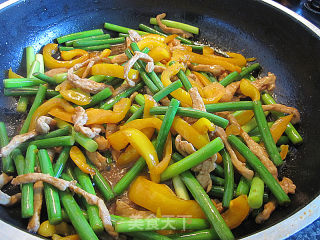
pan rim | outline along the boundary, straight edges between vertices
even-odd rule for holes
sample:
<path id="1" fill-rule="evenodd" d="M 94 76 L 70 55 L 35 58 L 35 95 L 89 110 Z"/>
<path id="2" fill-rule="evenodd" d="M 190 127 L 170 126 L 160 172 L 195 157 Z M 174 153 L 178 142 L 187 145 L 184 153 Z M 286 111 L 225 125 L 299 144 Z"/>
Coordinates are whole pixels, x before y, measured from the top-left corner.
<path id="1" fill-rule="evenodd" d="M 320 217 L 320 195 L 319 195 L 306 205 L 286 219 L 270 227 L 246 237 L 241 238 L 245 240 L 254 239 L 283 239 L 288 237 L 294 234 L 310 224 Z M 258 0 L 281 11 L 290 16 L 296 20 L 310 30 L 320 39 L 320 29 L 308 20 L 291 10 L 285 7 L 278 3 L 271 0 Z M 42 239 L 39 237 L 31 234 L 21 229 L 8 224 L 4 221 L 0 219 L 0 229 L 6 229 L 4 233 L 11 238 L 16 239 L 23 239 L 26 237 L 31 240 Z M 18 3 L 25 2 L 25 0 L 9 0 L 5 2 L 0 4 L 0 10 L 2 11 L 9 7 Z"/>

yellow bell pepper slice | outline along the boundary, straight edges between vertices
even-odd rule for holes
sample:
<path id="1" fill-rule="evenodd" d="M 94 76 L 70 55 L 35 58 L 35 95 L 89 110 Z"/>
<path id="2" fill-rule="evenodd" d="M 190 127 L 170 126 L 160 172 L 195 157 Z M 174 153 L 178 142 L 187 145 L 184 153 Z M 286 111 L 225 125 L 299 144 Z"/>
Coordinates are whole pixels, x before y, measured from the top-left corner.
<path id="1" fill-rule="evenodd" d="M 195 200 L 185 200 L 178 198 L 175 194 L 167 185 L 163 184 L 158 184 L 140 176 L 131 184 L 128 195 L 130 200 L 136 204 L 145 208 L 155 213 L 160 210 L 162 215 L 169 215 L 174 217 L 178 217 L 182 215 L 187 215 L 193 218 L 206 218 L 202 210 L 198 204 Z"/>
<path id="2" fill-rule="evenodd" d="M 87 93 L 80 89 L 73 89 L 72 83 L 71 85 L 69 81 L 64 81 L 64 82 L 57 86 L 55 90 L 59 89 L 61 90 L 58 90 L 64 99 L 71 102 L 81 106 L 82 105 L 86 105 L 90 103 L 92 99 L 89 93 Z"/>
<path id="3" fill-rule="evenodd" d="M 74 111 L 74 109 L 71 104 L 69 104 L 66 100 L 59 98 L 52 98 L 50 99 L 38 107 L 36 111 L 34 113 L 31 120 L 29 128 L 29 131 L 34 130 L 36 126 L 36 122 L 39 117 L 42 116 L 46 115 L 51 109 L 55 107 L 59 107 L 63 108 L 66 112 L 73 113 Z"/>
<path id="4" fill-rule="evenodd" d="M 62 51 L 61 53 L 61 57 L 62 57 L 70 60 L 64 61 L 58 60 L 52 57 L 52 56 L 58 49 L 58 44 L 48 43 L 50 44 L 45 45 L 43 49 L 43 56 L 46 67 L 51 68 L 62 68 L 60 67 L 70 68 L 74 66 L 75 64 L 83 62 L 89 58 L 89 55 L 87 51 L 80 49 L 76 49 L 68 51 Z M 77 56 L 79 56 L 78 58 L 74 59 L 73 58 Z"/>
<path id="5" fill-rule="evenodd" d="M 220 102 L 218 101 L 225 95 L 226 91 L 224 87 L 219 83 L 215 82 L 212 82 L 203 88 L 202 91 L 204 96 L 203 98 L 204 104 L 208 104 Z"/>
<path id="6" fill-rule="evenodd" d="M 242 222 L 248 216 L 250 208 L 248 203 L 247 196 L 248 195 L 242 195 L 230 201 L 229 209 L 223 213 L 221 215 L 224 220 L 230 229 L 233 229 L 239 226 Z"/>
<path id="7" fill-rule="evenodd" d="M 196 74 L 196 76 L 204 86 L 208 86 L 207 85 L 211 84 L 210 80 L 208 79 L 200 73 L 195 71 L 191 71 L 195 76 Z"/>
<path id="8" fill-rule="evenodd" d="M 171 57 L 171 55 L 170 50 L 169 52 L 166 48 L 160 47 L 156 47 L 152 49 L 148 54 L 154 61 L 155 62 L 159 62 L 163 60 L 169 61 Z"/>
<path id="9" fill-rule="evenodd" d="M 70 157 L 72 160 L 79 168 L 82 172 L 89 174 L 92 176 L 95 175 L 95 170 L 89 166 L 86 162 L 86 158 L 82 152 L 77 146 L 72 146 L 70 150 Z"/>
<path id="10" fill-rule="evenodd" d="M 156 34 L 146 34 L 142 36 L 141 35 L 142 39 L 154 39 L 158 41 L 163 42 L 165 41 L 166 37 Z"/>
<path id="11" fill-rule="evenodd" d="M 118 158 L 116 163 L 120 166 L 124 166 L 134 162 L 137 161 L 140 156 L 140 155 L 132 145 L 129 145 L 124 152 L 120 154 L 119 158 Z M 154 133 L 154 128 L 145 128 L 140 131 L 143 132 L 150 140 Z"/>
<path id="12" fill-rule="evenodd" d="M 210 65 L 219 65 L 223 67 L 227 70 L 232 72 L 234 71 L 241 72 L 241 68 L 229 62 L 228 58 L 226 58 L 218 56 L 212 55 L 214 56 L 203 55 L 192 52 L 177 49 L 172 52 L 172 61 L 185 62 L 189 61 L 193 63 L 203 64 Z"/>
<path id="13" fill-rule="evenodd" d="M 131 104 L 131 100 L 128 98 L 122 98 L 119 102 L 114 105 L 113 110 L 112 112 L 111 110 L 97 109 L 91 108 L 86 111 L 88 118 L 87 125 L 93 124 L 116 123 L 120 122 L 122 120 L 123 120 L 130 108 Z"/>
<path id="14" fill-rule="evenodd" d="M 203 48 L 203 55 L 213 55 L 214 53 L 214 51 L 211 47 L 205 46 Z"/>
<path id="15" fill-rule="evenodd" d="M 172 141 L 171 134 L 169 133 L 166 141 L 164 153 L 164 156 L 162 160 L 159 164 L 157 164 L 155 168 L 150 170 L 150 173 L 156 174 L 160 174 L 165 171 L 169 164 L 171 159 L 172 151 Z"/>
<path id="16" fill-rule="evenodd" d="M 277 120 L 275 122 L 271 127 L 270 130 L 272 136 L 275 143 L 277 142 L 284 132 L 286 130 L 287 126 L 290 122 L 293 116 L 294 115 L 289 115 L 287 116 L 281 117 Z"/>
<path id="17" fill-rule="evenodd" d="M 156 102 L 153 98 L 153 97 L 147 94 L 145 94 L 144 97 L 145 101 L 144 110 L 143 118 L 147 118 L 152 117 L 154 116 L 150 115 L 150 108 L 151 108 L 155 106 L 156 106 Z"/>
<path id="18" fill-rule="evenodd" d="M 151 50 L 155 48 L 156 47 L 161 47 L 167 49 L 168 51 L 170 50 L 168 46 L 163 42 L 153 38 L 145 38 L 141 40 L 142 41 L 137 42 L 138 48 L 142 50 L 143 49 L 146 47 L 147 47 Z"/>
<path id="19" fill-rule="evenodd" d="M 194 128 L 201 134 L 207 134 L 208 131 L 213 131 L 215 130 L 215 126 L 212 122 L 205 118 L 201 118 L 195 122 L 192 126 Z"/>
<path id="20" fill-rule="evenodd" d="M 52 107 L 48 113 L 49 114 L 54 117 L 67 122 L 72 123 L 73 123 L 72 117 L 73 115 L 73 113 L 67 112 L 62 108 L 60 107 L 53 107 L 53 109 Z"/>
<path id="21" fill-rule="evenodd" d="M 175 75 L 182 69 L 184 70 L 184 66 L 182 64 L 178 63 L 171 64 L 173 65 L 167 67 L 163 72 L 161 76 L 161 80 L 164 86 L 165 87 L 166 87 L 172 83 L 170 79 L 172 77 Z M 181 102 L 181 105 L 189 107 L 193 106 L 192 105 L 192 100 L 188 92 L 187 92 L 181 88 L 179 88 L 171 93 L 172 96 Z"/>
<path id="22" fill-rule="evenodd" d="M 192 144 L 195 148 L 199 149 L 209 143 L 209 140 L 203 135 L 202 135 L 194 128 L 188 123 L 182 119 L 178 117 L 175 117 L 172 126 L 172 128 L 178 133 L 185 139 Z"/>
<path id="23" fill-rule="evenodd" d="M 281 149 L 280 154 L 282 160 L 284 160 L 286 157 L 288 153 L 289 149 L 289 145 L 281 145 L 280 148 Z"/>
<path id="24" fill-rule="evenodd" d="M 241 113 L 236 115 L 235 117 L 237 121 L 241 126 L 245 124 L 250 121 L 253 117 L 254 116 L 254 112 L 251 110 L 243 110 Z"/>
<path id="25" fill-rule="evenodd" d="M 22 78 L 24 77 L 12 71 L 11 67 L 8 71 L 8 77 L 9 79 L 14 78 Z"/>
<path id="26" fill-rule="evenodd" d="M 226 53 L 231 57 L 228 60 L 228 62 L 232 63 L 241 67 L 244 67 L 245 66 L 247 62 L 246 58 L 242 55 L 238 53 L 228 52 Z"/>
<path id="27" fill-rule="evenodd" d="M 124 67 L 119 65 L 114 64 L 100 63 L 94 65 L 91 70 L 92 75 L 103 75 L 115 77 L 119 78 L 124 79 Z M 139 73 L 137 70 L 131 69 L 130 70 L 128 76 L 131 79 L 136 82 L 138 81 L 139 77 Z"/>
<path id="28" fill-rule="evenodd" d="M 246 79 L 242 79 L 240 82 L 240 90 L 242 93 L 244 95 L 249 97 L 254 101 L 260 100 L 260 93 L 258 89 L 253 85 L 252 85 L 250 81 Z"/>

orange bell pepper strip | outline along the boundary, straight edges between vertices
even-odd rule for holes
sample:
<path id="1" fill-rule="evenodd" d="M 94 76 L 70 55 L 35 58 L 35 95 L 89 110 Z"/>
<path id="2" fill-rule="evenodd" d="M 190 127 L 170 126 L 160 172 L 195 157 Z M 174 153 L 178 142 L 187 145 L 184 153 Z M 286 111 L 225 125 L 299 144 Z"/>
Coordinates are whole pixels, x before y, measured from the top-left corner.
<path id="1" fill-rule="evenodd" d="M 124 67 L 119 65 L 114 64 L 100 63 L 98 64 L 96 64 L 92 67 L 91 72 L 92 75 L 103 75 L 115 77 L 119 78 L 124 79 Z M 136 82 L 138 81 L 139 77 L 139 73 L 137 70 L 131 69 L 130 70 L 128 76 L 131 79 Z"/>
<path id="2" fill-rule="evenodd" d="M 218 154 L 217 152 L 217 157 L 216 162 L 217 164 L 221 164 L 222 162 L 222 157 L 219 152 Z"/>
<path id="3" fill-rule="evenodd" d="M 89 55 L 87 51 L 80 49 L 76 49 L 68 51 L 62 51 L 61 53 L 61 57 L 65 58 L 69 58 L 69 59 L 70 60 L 64 61 L 58 60 L 52 57 L 52 56 L 58 49 L 58 44 L 48 43 L 50 44 L 45 45 L 43 49 L 43 56 L 46 67 L 51 68 L 58 68 L 62 67 L 69 68 L 73 67 L 75 64 L 83 62 L 89 58 Z M 76 57 L 76 56 L 81 56 L 75 59 L 71 60 L 70 59 Z"/>
<path id="4" fill-rule="evenodd" d="M 242 55 L 238 53 L 229 52 L 225 52 L 231 57 L 229 59 L 228 57 L 228 62 L 232 63 L 233 64 L 237 65 L 241 67 L 244 67 L 245 66 L 247 62 L 246 58 Z"/>
<path id="5" fill-rule="evenodd" d="M 203 98 L 204 104 L 208 104 L 220 102 L 218 101 L 225 95 L 226 91 L 224 87 L 219 83 L 215 82 L 213 82 L 203 88 L 202 91 L 204 96 Z"/>
<path id="6" fill-rule="evenodd" d="M 72 160 L 79 168 L 82 172 L 89 174 L 92 176 L 95 175 L 95 170 L 89 166 L 86 162 L 86 158 L 82 152 L 77 146 L 72 146 L 70 150 L 70 157 Z"/>
<path id="7" fill-rule="evenodd" d="M 144 95 L 145 102 L 144 107 L 144 111 L 143 118 L 147 118 L 152 117 L 154 116 L 150 115 L 150 108 L 154 107 L 155 105 L 156 107 L 156 102 L 153 98 L 153 97 L 147 94 Z"/>
<path id="8" fill-rule="evenodd" d="M 124 152 L 120 154 L 119 158 L 117 159 L 116 164 L 120 166 L 124 166 L 134 162 L 137 161 L 140 156 L 140 155 L 132 145 L 129 145 Z M 154 133 L 154 128 L 145 128 L 140 131 L 143 132 L 150 140 Z"/>
<path id="9" fill-rule="evenodd" d="M 203 86 L 201 82 L 195 81 L 193 79 L 189 78 L 189 82 L 191 83 L 192 87 L 196 87 L 197 88 L 199 93 L 202 98 L 203 98 L 205 97 L 203 91 Z"/>
<path id="10" fill-rule="evenodd" d="M 151 50 L 155 48 L 156 47 L 160 47 L 164 48 L 169 51 L 170 51 L 169 47 L 162 41 L 156 40 L 158 39 L 150 38 L 145 38 L 141 40 L 142 41 L 137 42 L 137 44 L 140 50 L 142 50 L 146 47 L 147 47 Z"/>
<path id="11" fill-rule="evenodd" d="M 195 200 L 185 200 L 178 198 L 175 194 L 167 185 L 163 184 L 158 184 L 146 179 L 146 178 L 140 176 L 131 184 L 128 195 L 130 200 L 136 204 L 145 208 L 155 213 L 158 211 L 160 211 L 162 215 L 169 215 L 174 217 L 178 217 L 182 215 L 187 215 L 193 218 L 206 218 L 205 215 L 199 205 Z"/>
<path id="12" fill-rule="evenodd" d="M 185 139 L 192 144 L 195 148 L 199 149 L 209 143 L 209 140 L 205 136 L 200 134 L 199 132 L 188 123 L 182 119 L 178 117 L 175 117 L 173 122 L 172 124 L 172 128 Z"/>
<path id="13" fill-rule="evenodd" d="M 275 123 L 271 126 L 270 131 L 274 141 L 276 143 L 282 135 L 286 129 L 288 124 L 289 124 L 293 116 L 294 115 L 289 115 L 287 116 L 281 117 L 275 121 Z"/>
<path id="14" fill-rule="evenodd" d="M 36 111 L 34 113 L 31 120 L 29 128 L 29 131 L 34 130 L 36 126 L 36 122 L 39 117 L 42 116 L 46 115 L 51 109 L 55 107 L 59 107 L 63 108 L 66 112 L 71 113 L 75 112 L 74 111 L 74 107 L 65 100 L 60 98 L 52 98 L 50 99 L 38 107 Z"/>
<path id="15" fill-rule="evenodd" d="M 127 128 L 120 131 L 123 137 L 124 138 L 119 138 L 118 141 L 122 141 L 125 142 L 130 143 L 145 160 L 148 167 L 150 171 L 150 176 L 152 181 L 156 182 L 160 182 L 160 174 L 156 174 L 152 173 L 153 170 L 159 162 L 158 158 L 157 153 L 153 145 L 146 135 L 141 132 L 141 131 L 134 128 Z"/>
<path id="16" fill-rule="evenodd" d="M 228 62 L 228 58 L 213 55 L 211 56 L 198 54 L 193 52 L 186 51 L 177 49 L 172 52 L 172 61 L 185 62 L 189 61 L 193 63 L 203 64 L 210 65 L 219 65 L 223 67 L 227 70 L 232 72 L 234 71 L 241 72 L 241 68 L 240 67 Z"/>
<path id="17" fill-rule="evenodd" d="M 184 70 L 184 66 L 182 64 L 178 63 L 175 63 L 170 66 L 167 67 L 163 72 L 161 76 L 161 80 L 164 86 L 165 87 L 166 87 L 172 83 L 170 79 L 172 77 L 175 75 L 182 69 Z M 192 105 L 192 100 L 189 93 L 184 90 L 181 88 L 179 88 L 171 93 L 172 96 L 181 102 L 181 105 L 191 107 Z"/>
<path id="18" fill-rule="evenodd" d="M 143 39 L 154 39 L 161 42 L 165 42 L 166 37 L 162 36 L 158 34 L 146 34 L 140 37 Z"/>
<path id="19" fill-rule="evenodd" d="M 214 53 L 214 49 L 210 48 L 212 47 L 204 46 L 203 49 L 203 55 L 213 55 Z"/>
<path id="20" fill-rule="evenodd" d="M 240 125 L 236 124 L 231 124 L 228 126 L 227 127 L 225 131 L 227 135 L 227 136 L 232 135 L 240 135 L 241 129 Z"/>
<path id="21" fill-rule="evenodd" d="M 62 108 L 60 107 L 53 107 L 53 109 L 52 107 L 48 113 L 49 114 L 54 117 L 67 122 L 72 123 L 73 123 L 72 117 L 73 115 L 73 113 L 67 112 Z"/>
<path id="22" fill-rule="evenodd" d="M 152 49 L 148 54 L 154 61 L 155 62 L 159 62 L 163 60 L 169 61 L 171 57 L 171 55 L 170 50 L 169 52 L 166 48 L 160 47 L 156 47 Z"/>
<path id="23" fill-rule="evenodd" d="M 221 215 L 224 220 L 230 229 L 233 229 L 239 226 L 242 222 L 248 216 L 250 208 L 247 199 L 247 195 L 242 195 L 230 201 L 229 209 L 223 213 Z"/>
<path id="24" fill-rule="evenodd" d="M 24 78 L 22 76 L 12 71 L 11 67 L 8 71 L 8 77 L 9 79 L 14 78 Z"/>
<path id="25" fill-rule="evenodd" d="M 281 152 L 280 150 L 280 155 L 283 161 L 285 159 L 288 153 L 289 149 L 289 145 L 282 145 L 280 146 Z"/>
<path id="26" fill-rule="evenodd" d="M 245 124 L 250 121 L 253 117 L 254 116 L 254 112 L 251 110 L 244 110 L 239 114 L 235 115 L 235 117 L 237 121 L 241 126 Z"/>
<path id="27" fill-rule="evenodd" d="M 91 108 L 86 111 L 88 118 L 87 125 L 94 124 L 115 123 L 117 123 L 124 119 L 124 118 L 129 110 L 131 105 L 131 100 L 128 98 L 123 98 L 113 106 L 113 111 L 110 110 L 98 109 Z"/>
<path id="28" fill-rule="evenodd" d="M 250 81 L 246 79 L 242 79 L 240 82 L 240 90 L 242 94 L 249 97 L 254 101 L 260 100 L 260 93 L 258 89 L 252 84 L 251 83 Z"/>
<path id="29" fill-rule="evenodd" d="M 171 134 L 169 133 L 166 141 L 164 153 L 164 156 L 161 162 L 159 164 L 158 163 L 154 169 L 150 170 L 150 173 L 157 174 L 161 175 L 160 174 L 165 171 L 169 164 L 171 159 L 172 153 L 172 141 Z"/>
<path id="30" fill-rule="evenodd" d="M 210 84 L 212 82 L 204 76 L 198 72 L 194 71 L 191 71 L 192 73 L 196 75 L 196 76 L 204 86 L 206 86 Z"/>

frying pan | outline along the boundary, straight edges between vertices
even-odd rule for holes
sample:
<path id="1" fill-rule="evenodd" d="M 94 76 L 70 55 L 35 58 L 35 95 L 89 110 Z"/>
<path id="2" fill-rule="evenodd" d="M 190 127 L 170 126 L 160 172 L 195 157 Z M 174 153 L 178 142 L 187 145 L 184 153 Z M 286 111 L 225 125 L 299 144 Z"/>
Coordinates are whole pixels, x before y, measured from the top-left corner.
<path id="1" fill-rule="evenodd" d="M 248 57 L 256 57 L 258 62 L 262 65 L 264 74 L 270 71 L 277 75 L 277 86 L 275 93 L 278 102 L 298 108 L 302 116 L 302 121 L 298 129 L 302 133 L 304 140 L 303 145 L 293 148 L 285 163 L 280 169 L 280 175 L 290 177 L 297 186 L 296 194 L 291 197 L 292 201 L 289 207 L 277 209 L 266 223 L 262 225 L 255 224 L 253 220 L 247 220 L 233 232 L 237 238 L 245 237 L 263 239 L 276 239 L 283 238 L 293 233 L 320 216 L 319 204 L 320 183 L 318 179 L 320 166 L 319 122 L 320 118 L 320 60 L 320 31 L 311 24 L 278 4 L 268 0 L 261 1 L 253 0 L 202 0 L 198 1 L 184 0 L 155 0 L 151 1 L 139 0 L 135 1 L 125 0 L 79 0 L 67 1 L 57 0 L 53 1 L 47 0 L 31 1 L 27 0 L 17 2 L 5 8 L 0 10 L 0 79 L 5 78 L 5 70 L 11 67 L 19 73 L 25 73 L 23 49 L 31 44 L 37 52 L 41 47 L 59 36 L 74 32 L 98 28 L 102 28 L 104 22 L 110 22 L 124 26 L 135 28 L 141 23 L 147 23 L 150 16 L 154 16 L 159 13 L 166 12 L 169 19 L 185 22 L 197 26 L 201 29 L 201 36 L 199 40 L 206 39 L 216 47 L 241 53 Z M 21 219 L 19 207 L 13 208 L 0 208 L 1 235 L 13 238 L 32 239 L 33 237 L 18 229 L 25 229 L 26 221 Z M 11 135 L 15 133 L 17 128 L 24 116 L 16 113 L 15 108 L 16 100 L 0 96 L 0 120 L 5 121 Z M 8 191 L 14 191 L 9 187 Z"/>

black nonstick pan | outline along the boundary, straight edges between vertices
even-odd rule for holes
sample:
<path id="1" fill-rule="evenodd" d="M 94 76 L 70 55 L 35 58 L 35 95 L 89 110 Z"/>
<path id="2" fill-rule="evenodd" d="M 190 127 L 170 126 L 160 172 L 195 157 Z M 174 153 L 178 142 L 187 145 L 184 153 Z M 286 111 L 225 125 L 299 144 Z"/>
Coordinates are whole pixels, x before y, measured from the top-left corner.
<path id="1" fill-rule="evenodd" d="M 205 39 L 215 46 L 223 49 L 241 53 L 248 57 L 256 57 L 258 62 L 263 66 L 263 73 L 272 72 L 277 75 L 277 87 L 275 93 L 278 102 L 295 107 L 301 112 L 302 120 L 298 128 L 304 139 L 304 143 L 293 150 L 280 170 L 280 175 L 290 177 L 297 186 L 296 194 L 291 197 L 292 201 L 289 207 L 281 208 L 274 212 L 269 220 L 261 225 L 257 225 L 251 219 L 246 221 L 233 232 L 237 238 L 245 237 L 260 232 L 259 236 L 253 235 L 258 239 L 278 239 L 283 238 L 297 231 L 312 219 L 316 219 L 320 215 L 319 204 L 320 183 L 319 179 L 320 161 L 320 59 L 320 30 L 291 14 L 291 15 L 280 9 L 278 5 L 268 0 L 263 1 L 253 0 L 201 0 L 197 1 L 185 0 L 154 0 L 150 1 L 140 0 L 135 1 L 125 0 L 54 0 L 27 0 L 16 2 L 0 10 L 0 79 L 6 78 L 6 70 L 11 67 L 19 73 L 25 73 L 23 49 L 27 46 L 31 45 L 37 50 L 57 37 L 70 33 L 98 28 L 102 28 L 104 22 L 108 22 L 137 29 L 139 23 L 147 23 L 149 18 L 163 12 L 167 13 L 168 18 L 197 26 L 201 29 L 200 40 Z M 0 221 L 3 226 L 0 230 L 2 236 L 10 236 L 10 238 L 31 239 L 31 235 L 22 237 L 18 229 L 12 232 L 10 225 L 22 229 L 26 229 L 26 221 L 21 219 L 19 207 L 13 208 L 0 207 L 0 219 L 9 225 L 5 225 Z M 9 134 L 13 135 L 24 117 L 15 112 L 16 99 L 5 97 L 0 93 L 0 120 L 6 122 L 9 130 Z M 281 222 L 291 216 L 290 220 L 281 226 Z M 273 226 L 273 231 L 265 230 Z M 1 91 L 3 90 L 2 81 L 0 81 Z M 304 208 L 304 212 L 298 211 Z"/>

